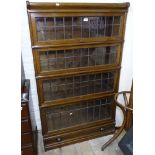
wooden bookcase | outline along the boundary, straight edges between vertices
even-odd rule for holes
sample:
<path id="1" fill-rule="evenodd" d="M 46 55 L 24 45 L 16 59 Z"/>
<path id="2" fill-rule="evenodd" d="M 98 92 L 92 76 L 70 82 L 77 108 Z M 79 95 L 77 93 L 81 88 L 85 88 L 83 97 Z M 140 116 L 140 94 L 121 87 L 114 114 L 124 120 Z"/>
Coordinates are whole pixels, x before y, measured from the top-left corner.
<path id="1" fill-rule="evenodd" d="M 30 31 L 32 48 L 37 86 L 41 118 L 42 128 L 45 150 L 47 150 L 90 139 L 101 136 L 110 134 L 115 131 L 115 110 L 116 106 L 113 98 L 114 94 L 118 91 L 122 54 L 124 38 L 126 19 L 129 3 L 101 4 L 75 3 L 35 3 L 27 2 L 27 7 Z"/>

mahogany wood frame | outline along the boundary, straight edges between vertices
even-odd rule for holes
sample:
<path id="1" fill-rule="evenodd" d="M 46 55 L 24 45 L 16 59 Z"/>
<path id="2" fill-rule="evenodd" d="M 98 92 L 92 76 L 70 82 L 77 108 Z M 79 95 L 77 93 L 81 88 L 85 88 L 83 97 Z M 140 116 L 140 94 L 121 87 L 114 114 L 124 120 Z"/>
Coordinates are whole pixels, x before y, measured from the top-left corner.
<path id="1" fill-rule="evenodd" d="M 47 127 L 45 115 L 46 110 L 55 106 L 59 106 L 69 104 L 71 103 L 74 104 L 81 101 L 85 101 L 89 100 L 96 99 L 108 96 L 112 96 L 118 92 L 120 72 L 122 57 L 123 45 L 124 41 L 125 27 L 129 3 L 103 3 L 99 4 L 93 3 L 35 3 L 27 2 L 27 8 L 29 23 L 32 50 L 34 62 L 35 71 L 35 75 L 37 83 L 37 87 L 39 100 L 40 112 L 45 150 L 47 150 L 55 148 L 82 141 L 109 134 L 114 133 L 115 121 L 115 112 L 116 104 L 113 104 L 111 108 L 112 110 L 112 119 L 103 121 L 98 121 L 87 124 L 56 131 L 48 132 Z M 121 16 L 120 32 L 118 36 L 112 37 L 102 37 L 86 38 L 68 39 L 62 40 L 38 41 L 36 32 L 36 28 L 35 17 L 50 17 L 54 16 L 60 17 L 65 16 Z M 85 48 L 106 46 L 110 46 L 115 44 L 117 47 L 117 57 L 116 64 L 101 65 L 93 67 L 86 67 L 67 69 L 60 70 L 54 71 L 41 72 L 40 68 L 38 51 L 55 50 L 64 49 Z M 113 91 L 80 96 L 57 100 L 48 102 L 44 102 L 43 97 L 42 86 L 43 80 L 50 79 L 58 77 L 65 77 L 73 75 L 78 75 L 92 73 L 110 72 L 111 71 L 115 72 L 114 84 Z M 67 140 L 54 142 L 50 139 L 57 138 L 61 137 L 68 137 Z M 110 126 L 110 129 L 107 131 L 100 131 L 96 129 L 100 128 L 106 128 Z M 68 134 L 68 133 L 72 135 L 72 139 Z M 66 71 L 69 70 L 69 72 Z M 82 130 L 82 132 L 79 131 Z"/>

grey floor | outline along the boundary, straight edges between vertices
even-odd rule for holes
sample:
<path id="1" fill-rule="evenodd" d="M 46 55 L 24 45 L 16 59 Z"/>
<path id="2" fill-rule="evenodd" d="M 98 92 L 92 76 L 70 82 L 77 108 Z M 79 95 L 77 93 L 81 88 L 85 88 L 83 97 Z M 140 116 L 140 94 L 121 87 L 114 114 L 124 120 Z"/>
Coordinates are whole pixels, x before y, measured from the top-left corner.
<path id="1" fill-rule="evenodd" d="M 45 152 L 44 150 L 42 136 L 41 131 L 39 131 L 38 134 L 38 155 L 123 155 L 123 152 L 119 149 L 118 144 L 119 140 L 122 138 L 125 133 L 124 131 L 109 147 L 108 147 L 103 151 L 101 151 L 101 147 L 106 141 L 112 137 L 112 135 L 102 137 L 87 141 L 71 145 L 66 146 L 61 148 L 52 150 Z"/>

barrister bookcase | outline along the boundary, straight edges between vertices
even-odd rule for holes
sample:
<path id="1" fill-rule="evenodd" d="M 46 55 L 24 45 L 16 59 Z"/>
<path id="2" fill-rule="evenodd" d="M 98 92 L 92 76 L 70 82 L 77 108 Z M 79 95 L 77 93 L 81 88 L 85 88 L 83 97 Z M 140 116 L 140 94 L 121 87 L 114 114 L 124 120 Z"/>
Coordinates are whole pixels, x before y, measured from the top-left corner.
<path id="1" fill-rule="evenodd" d="M 45 150 L 56 148 L 86 140 L 114 133 L 115 131 L 115 114 L 116 106 L 114 100 L 114 94 L 118 92 L 121 63 L 126 21 L 129 3 L 94 4 L 86 3 L 36 3 L 27 2 L 27 7 L 31 40 L 32 50 L 34 62 L 35 72 L 39 102 L 43 137 Z"/>

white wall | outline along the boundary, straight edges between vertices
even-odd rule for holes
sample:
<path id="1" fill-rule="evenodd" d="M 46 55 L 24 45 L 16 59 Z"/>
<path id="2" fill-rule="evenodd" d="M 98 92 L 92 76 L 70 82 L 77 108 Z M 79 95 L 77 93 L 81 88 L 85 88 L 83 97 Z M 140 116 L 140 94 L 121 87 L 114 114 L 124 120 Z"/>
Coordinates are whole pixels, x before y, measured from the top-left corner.
<path id="1" fill-rule="evenodd" d="M 22 37 L 21 35 L 22 40 L 21 45 L 22 49 L 23 67 L 24 65 L 25 77 L 29 79 L 30 79 L 31 83 L 30 94 L 31 92 L 30 99 L 30 111 L 32 122 L 33 129 L 37 124 L 37 127 L 40 131 L 41 127 L 40 116 L 39 112 L 38 99 L 36 87 L 35 76 L 34 70 L 32 53 L 31 46 L 29 30 L 27 13 L 26 6 L 26 0 L 23 0 L 22 7 L 21 6 L 22 20 L 22 33 L 21 31 Z M 133 9 L 132 4 L 130 4 L 129 13 L 128 13 L 126 29 L 125 39 L 123 55 L 122 64 L 121 74 L 120 81 L 120 85 L 119 90 L 130 90 L 132 79 L 133 72 L 132 67 L 132 51 L 133 27 L 132 29 L 133 21 Z M 58 2 L 83 2 L 102 3 L 114 3 L 125 2 L 127 1 L 121 0 L 101 0 L 77 1 L 73 1 L 66 0 Z M 116 115 L 117 119 L 117 121 L 119 124 L 122 116 L 118 111 Z M 43 1 L 47 2 L 51 2 L 51 0 L 30 0 L 30 2 L 43 2 Z M 52 0 L 52 2 L 57 2 L 59 1 Z M 132 1 L 133 0 L 128 0 L 128 2 Z"/>

